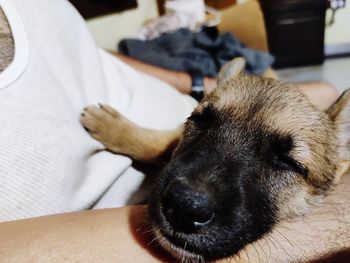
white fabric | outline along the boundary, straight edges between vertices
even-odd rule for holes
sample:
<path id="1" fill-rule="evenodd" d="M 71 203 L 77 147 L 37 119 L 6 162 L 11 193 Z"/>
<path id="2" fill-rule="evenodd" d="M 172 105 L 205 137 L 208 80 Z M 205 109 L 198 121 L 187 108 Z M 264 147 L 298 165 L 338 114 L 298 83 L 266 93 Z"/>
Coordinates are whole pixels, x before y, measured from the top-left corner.
<path id="1" fill-rule="evenodd" d="M 168 12 L 173 12 L 181 14 L 185 14 L 190 17 L 198 23 L 200 23 L 204 22 L 205 18 L 205 5 L 204 0 L 167 0 L 165 4 L 165 7 Z"/>
<path id="2" fill-rule="evenodd" d="M 3 9 L 4 9 L 5 14 L 9 14 L 7 15 L 12 18 L 9 22 L 12 32 L 13 37 L 16 41 L 16 52 L 14 56 L 13 61 L 9 66 L 2 74 L 0 81 L 0 89 L 4 88 L 13 82 L 17 78 L 19 77 L 26 67 L 28 62 L 29 56 L 29 50 L 28 46 L 27 39 L 25 35 L 24 29 L 17 14 L 16 9 L 14 9 L 12 5 L 4 5 Z"/>
<path id="3" fill-rule="evenodd" d="M 142 179 L 142 175 L 133 176 L 129 171 L 131 162 L 129 158 L 101 151 L 102 145 L 90 137 L 81 126 L 78 120 L 81 111 L 86 105 L 100 102 L 112 105 L 129 118 L 139 124 L 151 128 L 166 129 L 175 127 L 187 117 L 193 108 L 194 102 L 188 97 L 182 95 L 166 84 L 149 76 L 137 72 L 105 52 L 97 48 L 82 19 L 66 0 L 0 0 L 0 4 L 9 20 L 14 35 L 16 52 L 14 61 L 0 76 L 0 221 L 85 209 L 92 207 L 113 184 L 119 192 L 115 204 L 124 206 Z"/>
<path id="4" fill-rule="evenodd" d="M 169 33 L 182 28 L 187 28 L 193 31 L 198 31 L 200 25 L 204 23 L 206 14 L 206 9 L 205 5 L 204 0 L 167 0 L 165 4 L 166 14 L 155 21 L 147 24 L 139 31 L 138 37 L 142 40 L 150 40 L 158 37 L 165 33 Z"/>

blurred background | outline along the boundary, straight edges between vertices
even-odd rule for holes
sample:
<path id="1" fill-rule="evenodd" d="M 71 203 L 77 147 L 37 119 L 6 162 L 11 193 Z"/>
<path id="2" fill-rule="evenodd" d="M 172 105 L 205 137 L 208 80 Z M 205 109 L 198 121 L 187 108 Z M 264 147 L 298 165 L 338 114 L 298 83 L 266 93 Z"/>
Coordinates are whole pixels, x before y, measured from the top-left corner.
<path id="1" fill-rule="evenodd" d="M 219 18 L 220 22 L 217 26 L 220 32 L 232 32 L 242 43 L 248 47 L 262 51 L 269 51 L 275 58 L 273 68 L 280 79 L 290 81 L 319 80 L 327 81 L 336 86 L 341 91 L 350 87 L 350 81 L 348 76 L 350 72 L 350 4 L 343 0 L 209 0 L 205 2 L 211 12 L 207 13 L 207 20 Z M 159 18 L 166 16 L 168 12 L 166 2 L 174 2 L 178 0 L 71 0 L 72 4 L 77 8 L 87 21 L 88 26 L 99 46 L 112 51 L 117 50 L 118 43 L 123 39 L 130 38 L 140 38 L 140 32 L 145 29 L 145 25 L 150 22 L 159 23 Z"/>

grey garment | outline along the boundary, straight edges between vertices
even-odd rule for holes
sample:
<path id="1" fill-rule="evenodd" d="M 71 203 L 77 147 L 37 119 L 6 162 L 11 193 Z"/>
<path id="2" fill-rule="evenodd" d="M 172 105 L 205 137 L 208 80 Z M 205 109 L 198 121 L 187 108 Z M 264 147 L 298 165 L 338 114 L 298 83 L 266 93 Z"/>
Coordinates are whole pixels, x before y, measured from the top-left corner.
<path id="1" fill-rule="evenodd" d="M 14 55 L 14 42 L 9 24 L 3 11 L 0 6 L 0 72 L 1 72 L 12 62 Z"/>
<path id="2" fill-rule="evenodd" d="M 142 61 L 165 68 L 178 71 L 193 72 L 198 72 L 206 76 L 215 77 L 222 66 L 235 57 L 244 57 L 247 62 L 246 69 L 247 73 L 254 74 L 261 74 L 272 65 L 274 58 L 268 53 L 262 52 L 246 47 L 231 33 L 227 33 L 219 34 L 217 28 L 203 28 L 200 32 L 194 33 L 187 29 L 180 29 L 172 33 L 165 34 L 156 39 L 148 41 L 143 41 L 135 39 L 128 39 L 122 40 L 119 44 L 119 51 L 124 54 Z"/>

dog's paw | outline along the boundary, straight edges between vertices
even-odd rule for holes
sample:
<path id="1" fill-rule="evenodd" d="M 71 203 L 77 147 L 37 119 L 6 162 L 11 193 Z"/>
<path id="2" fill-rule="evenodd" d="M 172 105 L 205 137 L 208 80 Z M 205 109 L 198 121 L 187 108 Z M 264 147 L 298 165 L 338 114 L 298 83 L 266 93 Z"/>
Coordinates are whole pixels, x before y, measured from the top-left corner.
<path id="1" fill-rule="evenodd" d="M 132 129 L 134 124 L 128 120 L 117 111 L 111 107 L 107 105 L 98 104 L 100 106 L 87 106 L 81 114 L 80 121 L 85 129 L 89 132 L 92 137 L 99 141 L 109 150 L 120 153 L 123 153 L 123 147 L 125 147 L 126 138 Z"/>

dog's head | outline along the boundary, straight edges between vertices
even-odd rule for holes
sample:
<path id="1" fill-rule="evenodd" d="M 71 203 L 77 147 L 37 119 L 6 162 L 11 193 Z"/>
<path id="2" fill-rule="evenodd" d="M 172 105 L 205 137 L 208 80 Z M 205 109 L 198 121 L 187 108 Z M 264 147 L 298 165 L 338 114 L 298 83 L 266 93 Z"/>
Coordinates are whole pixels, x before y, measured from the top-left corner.
<path id="1" fill-rule="evenodd" d="M 350 124 L 347 108 L 350 93 L 346 92 L 326 113 L 318 109 L 293 85 L 270 79 L 258 77 L 239 76 L 221 81 L 218 88 L 200 103 L 186 122 L 182 139 L 173 154 L 171 160 L 159 176 L 150 199 L 150 214 L 154 222 L 154 229 L 164 247 L 178 257 L 193 260 L 211 260 L 225 257 L 235 254 L 246 245 L 260 238 L 284 218 L 303 213 L 312 204 L 318 201 L 333 185 L 348 163 L 347 141 Z"/>

